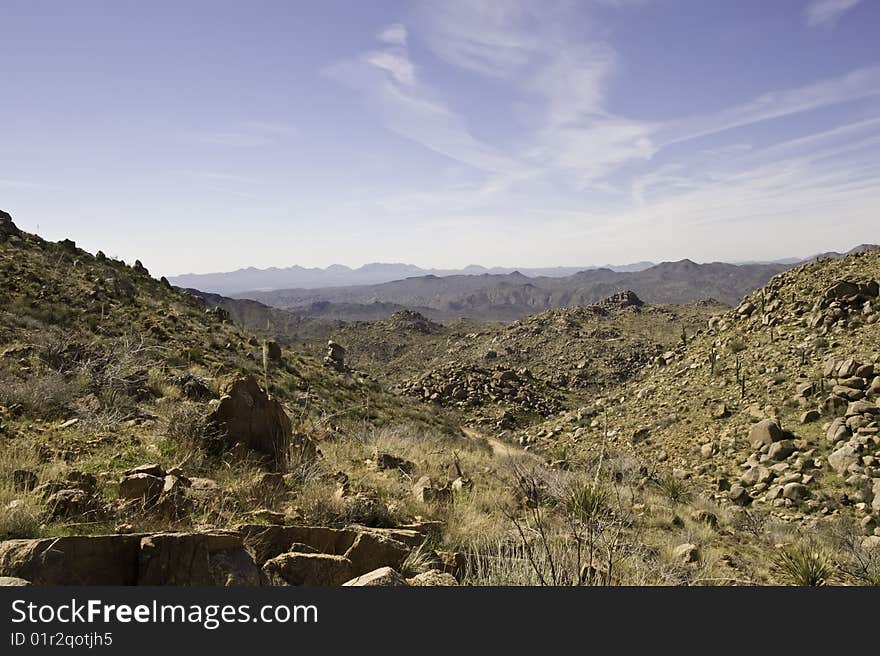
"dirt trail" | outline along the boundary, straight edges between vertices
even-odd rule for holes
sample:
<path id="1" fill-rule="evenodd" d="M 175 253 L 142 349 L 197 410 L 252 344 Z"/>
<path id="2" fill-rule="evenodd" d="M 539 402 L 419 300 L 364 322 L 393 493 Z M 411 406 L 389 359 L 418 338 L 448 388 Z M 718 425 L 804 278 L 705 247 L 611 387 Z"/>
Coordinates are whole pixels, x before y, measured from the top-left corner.
<path id="1" fill-rule="evenodd" d="M 515 445 L 510 444 L 491 436 L 483 434 L 473 428 L 467 427 L 461 427 L 464 434 L 473 439 L 485 439 L 492 449 L 495 456 L 512 457 L 523 455 L 526 453 L 523 449 Z"/>

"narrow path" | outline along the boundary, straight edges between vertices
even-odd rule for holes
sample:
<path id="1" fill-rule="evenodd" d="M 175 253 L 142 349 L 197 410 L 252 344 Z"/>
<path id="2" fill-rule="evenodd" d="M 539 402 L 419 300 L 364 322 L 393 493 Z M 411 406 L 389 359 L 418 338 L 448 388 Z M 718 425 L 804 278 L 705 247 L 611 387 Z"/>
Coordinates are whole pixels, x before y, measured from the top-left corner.
<path id="1" fill-rule="evenodd" d="M 483 434 L 473 428 L 461 426 L 461 428 L 464 434 L 473 439 L 485 439 L 492 449 L 494 456 L 513 457 L 528 453 L 520 447 L 510 444 L 491 436 Z"/>

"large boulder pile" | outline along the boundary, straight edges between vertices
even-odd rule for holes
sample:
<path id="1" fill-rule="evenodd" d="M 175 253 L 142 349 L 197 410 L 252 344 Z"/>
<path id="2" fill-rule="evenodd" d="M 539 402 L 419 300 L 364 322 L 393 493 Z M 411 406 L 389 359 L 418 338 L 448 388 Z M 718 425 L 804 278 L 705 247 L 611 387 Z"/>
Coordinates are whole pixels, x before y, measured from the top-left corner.
<path id="1" fill-rule="evenodd" d="M 292 425 L 281 404 L 276 400 L 272 399 L 262 390 L 254 377 L 250 376 L 234 378 L 221 388 L 221 398 L 208 419 L 211 437 L 221 450 L 230 450 L 240 445 L 251 451 L 262 455 L 267 465 L 274 470 L 283 470 L 288 462 L 292 433 Z"/>
<path id="2" fill-rule="evenodd" d="M 492 369 L 475 366 L 446 365 L 402 386 L 404 392 L 421 400 L 446 406 L 456 406 L 462 408 L 472 408 L 496 404 L 541 416 L 548 416 L 559 412 L 562 408 L 560 401 L 553 396 L 540 381 L 536 380 L 527 369 L 514 370 L 497 367 Z"/>
<path id="3" fill-rule="evenodd" d="M 414 332 L 422 334 L 437 334 L 442 332 L 443 328 L 440 324 L 434 323 L 418 312 L 410 310 L 402 310 L 392 314 L 387 320 L 387 324 L 393 329 L 405 332 Z"/>
<path id="4" fill-rule="evenodd" d="M 880 283 L 875 280 L 842 279 L 835 282 L 824 290 L 820 298 L 816 300 L 811 312 L 810 327 L 826 332 L 839 322 L 845 322 L 853 313 L 871 313 L 872 302 L 880 296 Z"/>

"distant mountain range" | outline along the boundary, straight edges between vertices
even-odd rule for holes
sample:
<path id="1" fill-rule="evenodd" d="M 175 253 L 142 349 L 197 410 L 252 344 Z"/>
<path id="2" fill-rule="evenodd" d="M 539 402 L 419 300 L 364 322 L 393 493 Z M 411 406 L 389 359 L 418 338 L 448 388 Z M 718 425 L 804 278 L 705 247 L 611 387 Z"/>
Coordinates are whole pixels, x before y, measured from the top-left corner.
<path id="1" fill-rule="evenodd" d="M 307 268 L 296 265 L 285 268 L 272 268 L 260 269 L 251 267 L 234 271 L 202 274 L 185 274 L 168 278 L 170 282 L 179 287 L 196 289 L 209 293 L 221 294 L 227 296 L 286 289 L 314 289 L 363 285 L 375 285 L 420 276 L 448 277 L 453 276 L 507 275 L 517 272 L 529 277 L 565 278 L 583 271 L 608 270 L 619 273 L 637 273 L 656 266 L 654 262 L 642 261 L 623 265 L 538 267 L 488 267 L 472 265 L 459 269 L 426 269 L 412 264 L 396 263 L 372 263 L 356 268 L 335 264 L 325 268 Z M 734 264 L 773 264 L 790 265 L 816 257 L 840 257 L 840 253 L 830 252 L 806 258 L 789 258 L 767 262 L 760 261 L 738 262 Z M 865 243 L 848 252 L 879 247 Z"/>
<path id="2" fill-rule="evenodd" d="M 790 266 L 779 264 L 738 265 L 722 263 L 698 264 L 688 260 L 662 263 L 639 271 L 621 272 L 606 268 L 581 271 L 568 276 L 526 276 L 521 273 L 441 276 L 427 275 L 373 285 L 363 285 L 315 289 L 290 289 L 247 293 L 241 296 L 303 316 L 351 320 L 365 320 L 383 318 L 400 309 L 414 309 L 433 319 L 446 320 L 468 317 L 473 319 L 507 321 L 557 307 L 591 304 L 624 289 L 630 289 L 648 303 L 684 303 L 710 298 L 732 304 Z"/>
<path id="3" fill-rule="evenodd" d="M 256 290 L 262 291 L 291 288 L 313 289 L 331 287 L 379 284 L 406 278 L 431 275 L 441 277 L 460 275 L 509 274 L 517 271 L 531 277 L 565 277 L 581 271 L 601 268 L 595 266 L 575 267 L 513 268 L 472 265 L 459 269 L 425 269 L 412 264 L 394 263 L 372 263 L 356 268 L 336 264 L 323 268 L 305 268 L 300 266 L 260 269 L 251 267 L 230 272 L 199 274 L 186 274 L 168 278 L 172 284 L 185 288 L 194 288 L 206 292 L 227 295 L 239 294 Z M 638 262 L 625 265 L 611 265 L 600 267 L 622 272 L 640 271 L 655 265 L 651 262 Z"/>

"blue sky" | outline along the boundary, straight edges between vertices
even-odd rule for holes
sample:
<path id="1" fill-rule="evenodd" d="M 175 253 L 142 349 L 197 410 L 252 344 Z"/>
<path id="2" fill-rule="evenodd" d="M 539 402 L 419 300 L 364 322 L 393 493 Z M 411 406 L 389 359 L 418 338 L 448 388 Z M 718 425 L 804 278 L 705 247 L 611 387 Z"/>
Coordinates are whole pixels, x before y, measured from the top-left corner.
<path id="1" fill-rule="evenodd" d="M 510 266 L 579 265 L 688 258 L 700 261 L 773 259 L 880 241 L 880 3 L 873 0 L 651 0 L 372 2 L 87 1 L 5 0 L 0 5 L 0 83 L 0 204 L 22 228 L 130 260 L 139 258 L 156 274 L 229 270 L 241 267 L 404 261 L 437 268 L 478 264 Z"/>

